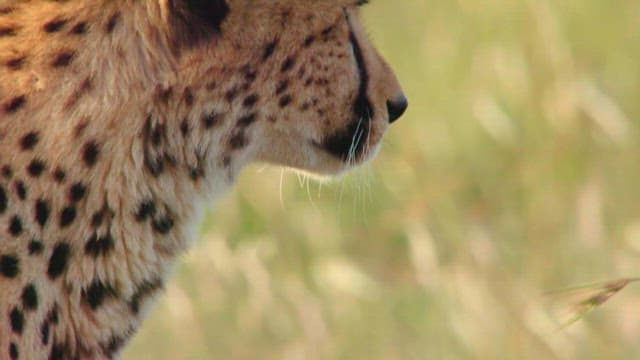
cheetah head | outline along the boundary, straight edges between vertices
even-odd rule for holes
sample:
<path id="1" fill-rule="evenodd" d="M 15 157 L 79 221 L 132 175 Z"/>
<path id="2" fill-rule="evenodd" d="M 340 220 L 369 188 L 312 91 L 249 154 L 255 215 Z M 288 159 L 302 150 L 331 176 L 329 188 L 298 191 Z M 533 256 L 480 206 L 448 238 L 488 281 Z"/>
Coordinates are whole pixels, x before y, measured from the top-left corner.
<path id="1" fill-rule="evenodd" d="M 230 133 L 241 131 L 251 160 L 278 164 L 320 174 L 336 174 L 371 159 L 377 151 L 387 127 L 402 115 L 407 106 L 407 101 L 392 70 L 368 40 L 359 21 L 359 9 L 366 1 L 356 0 L 211 0 L 207 1 L 174 1 L 181 4 L 185 19 L 181 34 L 188 34 L 195 47 L 209 47 L 206 58 L 187 58 L 192 63 L 197 59 L 209 65 L 213 60 L 219 73 L 225 74 L 215 85 L 226 102 L 219 111 L 239 119 L 237 127 Z M 207 26 L 215 34 L 206 38 L 206 31 L 198 30 L 198 26 Z M 208 79 L 204 70 L 194 77 Z M 202 36 L 205 40 L 198 44 L 198 36 Z M 184 38 L 178 37 L 178 43 L 185 43 Z"/>

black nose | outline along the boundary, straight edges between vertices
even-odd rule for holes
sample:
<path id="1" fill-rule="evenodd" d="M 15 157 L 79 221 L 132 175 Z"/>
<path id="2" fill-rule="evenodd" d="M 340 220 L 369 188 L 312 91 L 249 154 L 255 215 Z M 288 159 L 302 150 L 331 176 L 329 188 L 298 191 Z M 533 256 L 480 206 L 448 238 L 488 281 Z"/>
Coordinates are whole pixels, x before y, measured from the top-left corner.
<path id="1" fill-rule="evenodd" d="M 392 123 L 402 116 L 402 115 L 406 110 L 408 106 L 408 101 L 404 95 L 401 95 L 391 100 L 387 100 L 387 106 L 389 117 L 389 122 Z"/>

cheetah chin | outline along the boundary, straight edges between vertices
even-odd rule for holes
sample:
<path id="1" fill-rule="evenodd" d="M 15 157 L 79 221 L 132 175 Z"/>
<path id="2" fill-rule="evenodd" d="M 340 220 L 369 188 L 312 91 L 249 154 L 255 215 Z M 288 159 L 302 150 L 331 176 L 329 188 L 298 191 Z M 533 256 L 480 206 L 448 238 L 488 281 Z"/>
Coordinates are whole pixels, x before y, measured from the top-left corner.
<path id="1" fill-rule="evenodd" d="M 0 0 L 0 359 L 90 359 L 117 358 L 161 292 L 177 256 L 185 251 L 194 235 L 202 208 L 227 190 L 247 163 L 265 162 L 322 175 L 338 174 L 373 158 L 388 126 L 403 114 L 408 105 L 393 72 L 366 37 L 359 21 L 359 8 L 366 0 L 88 0 L 82 1 Z"/>

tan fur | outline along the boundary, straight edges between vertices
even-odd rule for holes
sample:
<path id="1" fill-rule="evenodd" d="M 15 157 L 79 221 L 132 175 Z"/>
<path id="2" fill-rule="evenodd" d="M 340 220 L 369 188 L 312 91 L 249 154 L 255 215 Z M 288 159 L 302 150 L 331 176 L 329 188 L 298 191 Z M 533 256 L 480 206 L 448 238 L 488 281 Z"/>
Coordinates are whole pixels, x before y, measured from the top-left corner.
<path id="1" fill-rule="evenodd" d="M 208 31 L 192 42 L 180 27 L 173 7 L 178 0 L 26 1 L 0 0 L 0 359 L 10 358 L 11 351 L 17 351 L 21 359 L 114 357 L 138 327 L 177 256 L 185 250 L 199 220 L 200 208 L 224 192 L 247 162 L 264 161 L 326 174 L 338 173 L 373 156 L 388 123 L 386 101 L 400 93 L 395 77 L 367 40 L 358 24 L 356 7 L 349 1 L 254 0 L 227 0 L 230 9 L 218 31 Z M 374 115 L 363 151 L 349 161 L 333 156 L 318 146 L 324 139 L 344 128 L 353 119 L 353 105 L 361 80 L 349 41 L 350 28 L 358 40 L 369 75 L 367 93 Z M 30 283 L 37 294 L 37 305 L 25 291 Z M 58 261 L 64 249 L 69 249 L 66 261 Z M 2 190 L 6 195 L 6 209 L 2 210 Z"/>

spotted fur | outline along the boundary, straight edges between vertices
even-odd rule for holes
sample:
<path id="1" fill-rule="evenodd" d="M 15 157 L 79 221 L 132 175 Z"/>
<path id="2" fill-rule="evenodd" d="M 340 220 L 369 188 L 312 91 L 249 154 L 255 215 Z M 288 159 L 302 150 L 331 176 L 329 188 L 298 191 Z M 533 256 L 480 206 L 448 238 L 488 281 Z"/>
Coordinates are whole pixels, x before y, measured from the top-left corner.
<path id="1" fill-rule="evenodd" d="M 399 116 L 407 106 L 393 73 L 367 40 L 358 22 L 358 8 L 365 1 L 345 0 L 90 0 L 84 1 L 0 0 L 0 359 L 39 359 L 116 358 L 148 311 L 151 301 L 161 291 L 175 257 L 186 250 L 199 219 L 200 207 L 230 186 L 244 165 L 257 160 L 332 175 L 369 159 L 375 152 L 388 123 Z"/>

